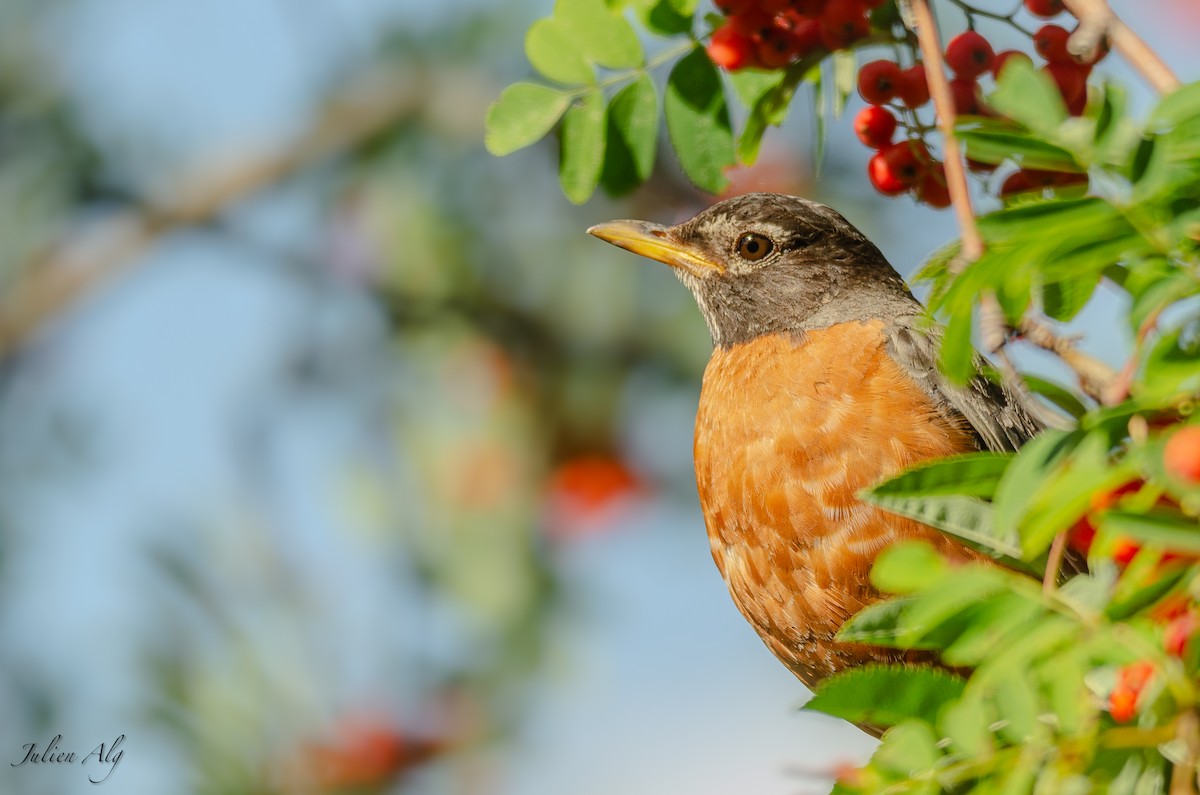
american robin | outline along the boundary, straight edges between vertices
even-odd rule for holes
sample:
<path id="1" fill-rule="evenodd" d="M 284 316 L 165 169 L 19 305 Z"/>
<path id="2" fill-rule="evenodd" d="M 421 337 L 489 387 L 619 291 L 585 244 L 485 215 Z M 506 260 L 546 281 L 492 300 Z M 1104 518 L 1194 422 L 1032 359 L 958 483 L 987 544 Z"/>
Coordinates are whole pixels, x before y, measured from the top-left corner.
<path id="1" fill-rule="evenodd" d="M 923 538 L 954 561 L 983 560 L 983 555 L 934 529 L 862 503 L 855 494 L 915 462 L 976 450 L 1013 451 L 1041 429 L 1012 392 L 980 375 L 961 388 L 946 380 L 936 365 L 940 331 L 923 320 L 925 311 L 875 245 L 832 208 L 802 198 L 757 192 L 724 201 L 671 228 L 641 221 L 616 221 L 593 226 L 588 233 L 633 252 L 668 264 L 692 292 L 711 333 L 715 349 L 705 371 L 695 428 L 694 459 L 699 496 L 714 559 L 739 609 L 774 654 L 810 688 L 834 673 L 870 662 L 932 662 L 920 653 L 837 642 L 834 635 L 853 614 L 880 598 L 867 576 L 878 553 L 896 542 Z"/>

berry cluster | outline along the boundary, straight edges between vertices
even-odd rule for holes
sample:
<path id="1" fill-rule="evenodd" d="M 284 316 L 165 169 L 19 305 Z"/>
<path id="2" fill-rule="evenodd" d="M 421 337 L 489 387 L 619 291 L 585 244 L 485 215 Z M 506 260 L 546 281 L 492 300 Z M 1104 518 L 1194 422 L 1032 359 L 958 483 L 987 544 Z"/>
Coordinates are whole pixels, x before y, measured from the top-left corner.
<path id="1" fill-rule="evenodd" d="M 781 68 L 811 53 L 844 49 L 867 37 L 871 31 L 870 10 L 883 4 L 883 0 L 715 0 L 715 5 L 727 18 L 713 33 L 707 51 L 713 62 L 729 71 L 752 67 L 769 69 Z"/>
<path id="2" fill-rule="evenodd" d="M 729 72 L 746 68 L 779 69 L 805 57 L 853 47 L 868 41 L 889 41 L 915 51 L 913 36 L 896 25 L 892 16 L 873 12 L 884 0 L 713 0 L 725 18 L 712 34 L 707 50 L 712 61 Z M 943 165 L 931 152 L 927 139 L 933 125 L 922 121 L 917 112 L 929 103 L 930 96 L 923 63 L 917 61 L 904 68 L 898 61 L 882 59 L 865 63 L 858 72 L 858 91 L 869 106 L 858 114 L 853 125 L 860 140 L 874 151 L 867 169 L 874 189 L 889 197 L 909 193 L 928 205 L 945 208 L 950 202 Z M 975 29 L 970 7 L 965 5 L 972 27 L 949 40 L 942 57 L 951 74 L 949 85 L 957 115 L 995 116 L 983 101 L 983 81 L 997 78 L 1009 62 L 1019 58 L 1033 65 L 1036 56 L 1042 61 L 1041 70 L 1054 81 L 1070 114 L 1081 115 L 1087 100 L 1087 80 L 1094 64 L 1106 53 L 1102 50 L 1085 63 L 1068 52 L 1069 30 L 1048 21 L 1032 34 L 1033 56 L 1019 50 L 995 51 L 988 39 Z M 1087 184 L 1087 175 L 1022 169 L 1007 175 L 995 191 L 1003 198 L 1022 193 Z M 1047 20 L 1066 12 L 1062 0 L 1023 0 L 1024 13 Z M 968 161 L 967 166 L 976 173 L 989 174 L 996 166 Z M 1001 17 L 1020 30 L 1025 30 L 1009 16 Z"/>

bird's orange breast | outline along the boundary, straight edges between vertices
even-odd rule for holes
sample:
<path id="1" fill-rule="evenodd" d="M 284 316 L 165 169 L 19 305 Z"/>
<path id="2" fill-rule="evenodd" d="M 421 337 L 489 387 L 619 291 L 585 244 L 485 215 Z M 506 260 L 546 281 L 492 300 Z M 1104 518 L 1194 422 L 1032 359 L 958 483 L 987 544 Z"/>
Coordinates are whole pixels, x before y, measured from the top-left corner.
<path id="1" fill-rule="evenodd" d="M 800 335 L 772 335 L 715 351 L 706 370 L 697 419 L 694 452 L 698 488 L 713 555 L 737 605 L 774 653 L 810 686 L 842 668 L 869 662 L 901 659 L 899 652 L 834 642 L 833 635 L 850 616 L 879 597 L 867 578 L 876 554 L 889 545 L 908 538 L 925 538 L 952 557 L 975 558 L 976 554 L 923 525 L 882 512 L 855 499 L 858 491 L 915 462 L 977 449 L 967 424 L 939 413 L 930 399 L 888 354 L 882 322 L 842 324 Z"/>

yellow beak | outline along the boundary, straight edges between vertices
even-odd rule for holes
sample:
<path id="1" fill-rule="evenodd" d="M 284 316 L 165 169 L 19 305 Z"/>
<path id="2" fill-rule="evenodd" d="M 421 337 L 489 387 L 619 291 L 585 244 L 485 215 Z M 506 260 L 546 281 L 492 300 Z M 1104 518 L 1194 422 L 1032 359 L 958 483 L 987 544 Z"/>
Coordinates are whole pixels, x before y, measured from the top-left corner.
<path id="1" fill-rule="evenodd" d="M 710 259 L 692 247 L 679 241 L 668 227 L 643 221 L 622 220 L 604 223 L 593 226 L 586 231 L 590 234 L 633 253 L 667 264 L 701 279 L 724 272 L 724 266 Z"/>

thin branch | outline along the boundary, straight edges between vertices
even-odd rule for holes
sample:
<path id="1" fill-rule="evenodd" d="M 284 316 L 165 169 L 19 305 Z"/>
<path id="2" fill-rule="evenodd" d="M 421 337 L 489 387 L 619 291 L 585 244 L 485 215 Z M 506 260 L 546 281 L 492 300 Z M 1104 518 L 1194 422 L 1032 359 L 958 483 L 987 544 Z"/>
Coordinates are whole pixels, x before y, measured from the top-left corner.
<path id="1" fill-rule="evenodd" d="M 1066 533 L 1061 531 L 1055 537 L 1051 545 L 1043 581 L 1043 593 L 1048 595 L 1055 591 L 1065 551 Z"/>
<path id="2" fill-rule="evenodd" d="M 1160 306 L 1150 313 L 1138 329 L 1135 339 L 1133 351 L 1124 366 L 1107 388 L 1102 397 L 1104 405 L 1114 405 L 1120 403 L 1128 396 L 1146 340 L 1150 334 L 1157 326 L 1158 320 L 1165 307 Z"/>
<path id="3" fill-rule="evenodd" d="M 954 131 L 956 116 L 953 100 L 941 56 L 941 48 L 932 14 L 926 0 L 901 0 L 902 11 L 915 29 L 929 87 L 943 141 L 944 162 L 947 186 L 962 239 L 962 253 L 950 266 L 951 273 L 957 274 L 982 255 L 984 248 L 977 226 L 969 192 L 964 161 Z"/>
<path id="4" fill-rule="evenodd" d="M 422 113 L 436 95 L 437 89 L 423 73 L 395 68 L 367 72 L 330 100 L 309 128 L 290 144 L 247 158 L 198 170 L 192 180 L 183 183 L 168 200 L 122 210 L 87 224 L 80 224 L 19 269 L 24 275 L 0 295 L 0 359 L 18 349 L 43 322 L 105 280 L 136 262 L 161 237 L 181 228 L 210 222 L 231 206 L 328 157 L 350 150 L 405 119 Z"/>
<path id="5" fill-rule="evenodd" d="M 1020 322 L 1017 330 L 1024 340 L 1059 357 L 1076 375 L 1084 392 L 1097 401 L 1102 401 L 1106 392 L 1117 377 L 1116 372 L 1105 363 L 1083 352 L 1077 348 L 1074 340 L 1058 336 L 1047 326 L 1032 316 L 1026 315 Z"/>
<path id="6" fill-rule="evenodd" d="M 1105 36 L 1119 54 L 1159 93 L 1167 93 L 1180 87 L 1180 81 L 1167 64 L 1114 13 L 1106 0 L 1063 0 L 1066 7 L 1080 22 L 1079 29 L 1068 44 L 1071 50 L 1082 55 L 1095 51 Z"/>

